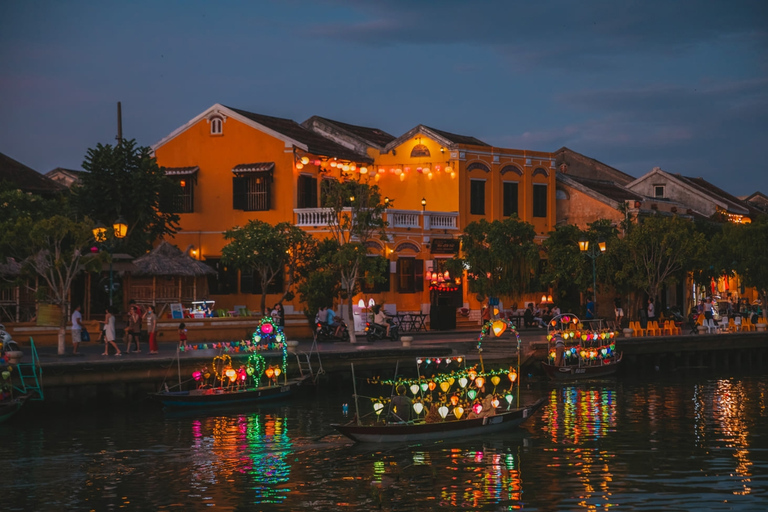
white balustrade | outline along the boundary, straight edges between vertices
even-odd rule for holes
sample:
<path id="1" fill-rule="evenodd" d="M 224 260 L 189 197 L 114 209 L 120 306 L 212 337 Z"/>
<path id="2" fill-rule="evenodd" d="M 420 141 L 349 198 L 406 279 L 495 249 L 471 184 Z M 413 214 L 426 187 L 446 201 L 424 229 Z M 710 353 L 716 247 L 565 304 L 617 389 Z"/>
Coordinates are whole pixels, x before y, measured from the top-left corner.
<path id="1" fill-rule="evenodd" d="M 332 214 L 332 210 L 328 208 L 305 208 L 303 209 L 295 209 L 294 212 L 296 215 L 296 226 L 300 227 L 323 226 L 328 226 Z"/>

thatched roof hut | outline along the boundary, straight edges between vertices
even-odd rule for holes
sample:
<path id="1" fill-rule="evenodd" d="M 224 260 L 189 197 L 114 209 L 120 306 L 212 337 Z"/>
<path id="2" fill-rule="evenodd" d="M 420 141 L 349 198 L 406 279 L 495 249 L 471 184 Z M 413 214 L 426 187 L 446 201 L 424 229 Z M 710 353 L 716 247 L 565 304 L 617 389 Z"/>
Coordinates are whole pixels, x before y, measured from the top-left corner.
<path id="1" fill-rule="evenodd" d="M 188 252 L 183 252 L 166 241 L 162 241 L 158 246 L 148 253 L 134 260 L 133 264 L 136 268 L 133 274 L 139 276 L 162 276 L 195 277 L 216 274 L 215 270 L 206 264 L 191 257 Z"/>

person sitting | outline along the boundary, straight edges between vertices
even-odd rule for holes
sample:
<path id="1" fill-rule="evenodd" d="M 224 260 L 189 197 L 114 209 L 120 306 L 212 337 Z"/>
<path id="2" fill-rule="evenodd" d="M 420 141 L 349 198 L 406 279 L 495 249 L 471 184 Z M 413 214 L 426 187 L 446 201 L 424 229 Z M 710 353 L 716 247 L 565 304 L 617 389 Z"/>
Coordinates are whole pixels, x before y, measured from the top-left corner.
<path id="1" fill-rule="evenodd" d="M 316 323 L 327 324 L 328 311 L 326 306 L 320 306 L 320 307 L 317 314 L 316 315 L 316 320 L 315 318 Z"/>
<path id="2" fill-rule="evenodd" d="M 533 303 L 528 303 L 525 311 L 523 317 L 525 327 L 532 327 L 537 324 L 534 319 L 533 307 Z"/>
<path id="3" fill-rule="evenodd" d="M 334 337 L 340 337 L 340 333 L 341 323 L 334 309 L 328 307 L 327 312 L 327 324 L 333 333 Z"/>
<path id="4" fill-rule="evenodd" d="M 390 319 L 379 304 L 374 307 L 374 323 L 385 329 L 386 333 L 386 337 L 390 337 Z"/>
<path id="5" fill-rule="evenodd" d="M 406 389 L 405 385 L 399 384 L 396 389 L 397 395 L 391 398 L 388 416 L 389 421 L 396 422 L 406 422 L 410 421 L 412 402 L 411 398 L 410 398 L 405 395 Z"/>

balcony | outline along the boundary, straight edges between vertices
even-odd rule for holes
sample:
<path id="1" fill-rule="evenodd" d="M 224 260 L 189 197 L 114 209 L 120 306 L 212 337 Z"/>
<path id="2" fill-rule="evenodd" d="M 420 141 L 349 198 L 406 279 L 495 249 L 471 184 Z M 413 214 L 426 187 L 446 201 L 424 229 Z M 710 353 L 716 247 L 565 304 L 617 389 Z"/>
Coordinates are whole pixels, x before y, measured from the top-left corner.
<path id="1" fill-rule="evenodd" d="M 441 212 L 410 210 L 400 210 L 390 209 L 385 212 L 384 217 L 388 224 L 390 230 L 411 229 L 434 230 L 458 230 L 458 212 Z M 297 227 L 307 227 L 320 228 L 328 225 L 331 213 L 331 209 L 319 208 L 308 208 L 304 209 L 294 209 Z"/>

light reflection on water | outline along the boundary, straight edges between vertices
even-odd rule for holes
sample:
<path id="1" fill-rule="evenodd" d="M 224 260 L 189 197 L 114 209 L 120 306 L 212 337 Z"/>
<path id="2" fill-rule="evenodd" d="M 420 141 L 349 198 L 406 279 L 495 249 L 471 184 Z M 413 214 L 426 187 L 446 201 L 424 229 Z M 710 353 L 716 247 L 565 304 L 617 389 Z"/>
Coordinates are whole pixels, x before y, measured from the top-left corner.
<path id="1" fill-rule="evenodd" d="M 526 391 L 523 401 L 547 396 L 545 407 L 522 429 L 488 439 L 471 439 L 412 446 L 357 446 L 336 435 L 328 435 L 330 422 L 342 421 L 340 404 L 349 401 L 348 393 L 323 393 L 248 412 L 169 415 L 148 407 L 94 414 L 60 415 L 53 419 L 30 413 L 0 427 L 1 438 L 15 441 L 0 443 L 0 478 L 4 490 L 3 510 L 107 510 L 117 508 L 148 510 L 215 508 L 219 510 L 429 510 L 438 508 L 508 510 L 603 510 L 616 507 L 652 510 L 764 510 L 768 501 L 768 431 L 765 378 L 699 379 L 652 383 L 609 381 L 560 386 L 542 385 Z"/>

